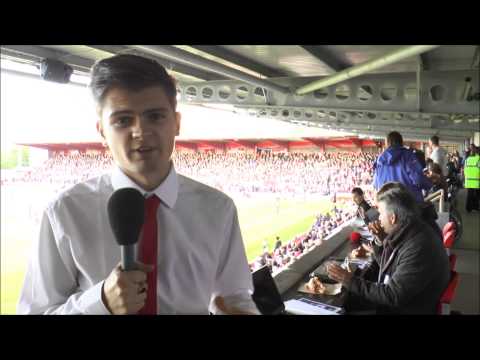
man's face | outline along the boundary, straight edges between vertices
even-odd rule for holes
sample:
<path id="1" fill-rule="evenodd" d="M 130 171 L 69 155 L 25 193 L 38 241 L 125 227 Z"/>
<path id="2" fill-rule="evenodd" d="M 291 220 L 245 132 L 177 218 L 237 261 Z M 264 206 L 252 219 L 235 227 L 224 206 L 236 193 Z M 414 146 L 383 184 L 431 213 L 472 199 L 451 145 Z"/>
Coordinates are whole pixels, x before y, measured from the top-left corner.
<path id="1" fill-rule="evenodd" d="M 363 196 L 357 193 L 353 193 L 353 200 L 356 205 L 360 205 L 360 204 L 363 200 Z"/>
<path id="2" fill-rule="evenodd" d="M 97 129 L 107 144 L 117 165 L 131 178 L 138 183 L 147 187 L 157 187 L 168 173 L 170 167 L 171 155 L 173 151 L 175 136 L 179 135 L 180 123 L 180 113 L 175 112 L 162 87 L 157 86 L 135 91 L 131 91 L 117 87 L 110 89 L 104 99 L 103 105 L 99 110 L 100 119 L 97 123 Z"/>
<path id="3" fill-rule="evenodd" d="M 380 214 L 379 216 L 379 220 L 385 232 L 385 233 L 390 234 L 392 231 L 394 227 L 395 223 L 395 215 L 393 214 L 389 214 L 386 209 L 385 207 L 385 203 L 383 201 L 379 201 L 381 202 L 378 202 L 378 210 Z"/>

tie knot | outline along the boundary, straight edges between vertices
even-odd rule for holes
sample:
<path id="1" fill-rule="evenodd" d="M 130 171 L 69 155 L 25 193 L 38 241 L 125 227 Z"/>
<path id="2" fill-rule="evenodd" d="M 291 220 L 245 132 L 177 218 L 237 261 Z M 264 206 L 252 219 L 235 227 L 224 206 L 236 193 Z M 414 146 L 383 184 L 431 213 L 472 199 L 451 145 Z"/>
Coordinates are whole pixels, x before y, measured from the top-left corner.
<path id="1" fill-rule="evenodd" d="M 145 208 L 147 213 L 156 213 L 157 210 L 160 203 L 160 199 L 154 194 L 145 199 Z"/>

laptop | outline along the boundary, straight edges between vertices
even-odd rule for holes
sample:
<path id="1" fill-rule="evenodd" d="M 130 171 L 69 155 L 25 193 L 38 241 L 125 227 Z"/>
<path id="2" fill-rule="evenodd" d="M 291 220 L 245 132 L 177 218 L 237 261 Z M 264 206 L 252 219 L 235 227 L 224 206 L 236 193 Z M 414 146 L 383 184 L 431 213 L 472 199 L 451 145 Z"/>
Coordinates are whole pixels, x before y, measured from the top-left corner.
<path id="1" fill-rule="evenodd" d="M 261 314 L 266 315 L 339 315 L 344 313 L 344 309 L 317 301 L 309 298 L 292 299 L 284 303 L 268 267 L 266 265 L 252 273 L 254 287 L 254 291 L 252 298 Z"/>
<path id="2" fill-rule="evenodd" d="M 261 314 L 264 315 L 276 315 L 285 314 L 285 306 L 278 289 L 267 265 L 251 273 L 254 287 L 254 291 L 252 298 Z"/>

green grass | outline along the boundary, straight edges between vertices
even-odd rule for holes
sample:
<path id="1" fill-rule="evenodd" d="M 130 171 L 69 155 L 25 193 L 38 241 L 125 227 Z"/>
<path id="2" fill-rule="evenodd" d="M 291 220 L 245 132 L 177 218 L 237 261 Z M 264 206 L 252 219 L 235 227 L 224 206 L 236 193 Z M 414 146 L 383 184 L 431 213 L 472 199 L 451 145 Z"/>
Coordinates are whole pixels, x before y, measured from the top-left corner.
<path id="1" fill-rule="evenodd" d="M 296 235 L 308 231 L 311 227 L 317 214 L 326 212 L 332 208 L 332 203 L 324 199 L 292 200 L 258 199 L 235 199 L 238 211 L 239 220 L 249 263 L 263 252 L 263 243 L 266 238 L 270 250 L 272 250 L 276 240 L 277 235 L 284 245 Z M 15 314 L 17 305 L 27 266 L 29 252 L 32 244 L 32 240 L 38 235 L 25 215 L 29 213 L 24 204 L 29 204 L 28 193 L 23 190 L 15 192 L 6 192 L 2 190 L 1 235 L 1 300 L 0 314 Z"/>
<path id="2" fill-rule="evenodd" d="M 4 216 L 2 211 L 2 227 L 1 268 L 0 281 L 1 285 L 0 308 L 0 314 L 15 314 L 16 307 L 27 267 L 28 255 L 30 249 L 32 237 L 31 227 L 27 227 L 16 218 L 9 216 Z"/>
<path id="3" fill-rule="evenodd" d="M 279 236 L 282 244 L 286 244 L 291 239 L 298 234 L 303 233 L 309 230 L 314 222 L 316 215 L 330 210 L 333 204 L 329 201 L 324 199 L 308 200 L 281 200 L 278 207 L 276 200 L 236 200 L 239 216 L 239 220 L 246 249 L 247 259 L 250 262 L 263 252 L 263 244 L 266 239 L 270 251 L 272 250 L 276 241 L 276 236 Z"/>
<path id="4" fill-rule="evenodd" d="M 36 232 L 32 222 L 28 215 L 29 193 L 23 190 L 14 192 L 6 191 L 2 186 L 1 207 L 1 249 L 0 288 L 1 292 L 0 297 L 0 314 L 15 314 L 16 308 L 27 267 L 29 252 Z"/>

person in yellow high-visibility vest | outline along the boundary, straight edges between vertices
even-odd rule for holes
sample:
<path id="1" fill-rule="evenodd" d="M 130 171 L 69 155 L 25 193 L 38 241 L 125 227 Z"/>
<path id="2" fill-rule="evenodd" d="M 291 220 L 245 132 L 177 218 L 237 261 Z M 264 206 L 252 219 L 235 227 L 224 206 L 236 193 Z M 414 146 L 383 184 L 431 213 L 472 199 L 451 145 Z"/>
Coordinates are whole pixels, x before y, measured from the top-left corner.
<path id="1" fill-rule="evenodd" d="M 467 195 L 466 208 L 467 212 L 471 212 L 473 210 L 480 210 L 479 204 L 480 202 L 480 160 L 479 149 L 475 146 L 471 146 L 471 154 L 465 161 L 464 169 L 465 187 L 467 190 Z"/>

